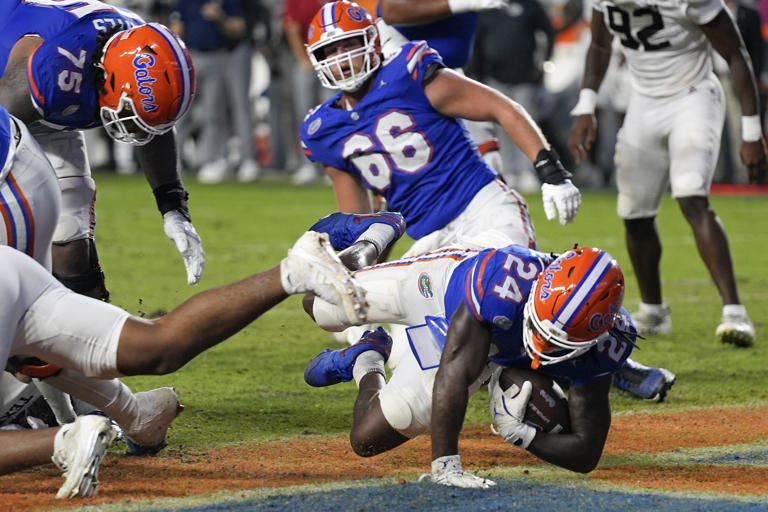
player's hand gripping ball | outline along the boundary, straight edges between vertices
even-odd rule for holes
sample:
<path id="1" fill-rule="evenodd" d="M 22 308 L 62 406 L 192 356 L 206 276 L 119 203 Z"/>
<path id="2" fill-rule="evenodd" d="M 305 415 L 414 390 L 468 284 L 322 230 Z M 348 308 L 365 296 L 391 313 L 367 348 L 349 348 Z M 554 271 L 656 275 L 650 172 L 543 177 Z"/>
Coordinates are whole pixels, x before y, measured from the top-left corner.
<path id="1" fill-rule="evenodd" d="M 530 381 L 532 385 L 532 392 L 525 411 L 524 422 L 543 432 L 555 434 L 570 432 L 570 417 L 567 399 L 563 390 L 552 378 L 537 371 L 515 368 L 505 368 L 500 375 L 499 382 L 502 389 L 506 391 L 511 386 L 516 386 L 518 391 L 513 391 L 513 397 L 519 390 L 525 381 Z"/>

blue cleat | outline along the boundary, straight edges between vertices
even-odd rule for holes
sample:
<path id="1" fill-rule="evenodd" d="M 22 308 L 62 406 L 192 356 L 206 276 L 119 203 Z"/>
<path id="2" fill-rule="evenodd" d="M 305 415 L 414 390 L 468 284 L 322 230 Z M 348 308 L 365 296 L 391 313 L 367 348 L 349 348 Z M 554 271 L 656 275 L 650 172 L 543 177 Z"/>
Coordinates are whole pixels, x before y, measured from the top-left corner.
<path id="1" fill-rule="evenodd" d="M 374 350 L 382 355 L 386 363 L 391 351 L 392 341 L 390 335 L 380 326 L 376 331 L 366 331 L 357 343 L 340 350 L 333 350 L 327 349 L 313 358 L 306 367 L 304 374 L 304 380 L 312 387 L 323 387 L 352 380 L 353 376 L 353 367 L 358 356 L 365 351 Z"/>
<path id="2" fill-rule="evenodd" d="M 676 378 L 675 374 L 664 368 L 647 367 L 631 360 L 627 360 L 623 367 L 614 375 L 613 385 L 619 389 L 628 393 L 637 398 L 655 402 L 661 402 L 665 400 L 667 393 L 675 382 Z"/>

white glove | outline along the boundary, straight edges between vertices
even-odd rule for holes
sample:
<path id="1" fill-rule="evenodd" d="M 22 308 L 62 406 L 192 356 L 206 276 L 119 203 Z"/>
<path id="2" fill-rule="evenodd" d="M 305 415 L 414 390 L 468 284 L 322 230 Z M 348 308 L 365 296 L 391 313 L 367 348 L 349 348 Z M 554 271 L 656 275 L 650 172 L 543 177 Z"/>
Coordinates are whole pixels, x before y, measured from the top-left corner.
<path id="1" fill-rule="evenodd" d="M 492 433 L 502 436 L 506 442 L 522 448 L 526 450 L 536 435 L 536 428 L 523 422 L 527 405 L 532 392 L 532 383 L 526 380 L 520 388 L 515 383 L 503 392 L 498 382 L 502 369 L 500 368 L 493 375 L 489 383 L 490 405 L 490 410 L 493 421 L 498 425 L 498 431 L 491 426 Z"/>
<path id="2" fill-rule="evenodd" d="M 559 212 L 559 223 L 563 226 L 571 222 L 578 212 L 581 204 L 581 194 L 578 188 L 572 184 L 571 180 L 566 179 L 563 183 L 556 185 L 545 183 L 541 185 L 543 206 L 547 220 L 554 220 L 557 212 Z"/>
<path id="3" fill-rule="evenodd" d="M 419 481 L 428 478 L 434 483 L 447 486 L 467 488 L 479 488 L 486 489 L 496 485 L 494 481 L 478 477 L 467 472 L 462 471 L 461 466 L 460 455 L 453 455 L 440 457 L 432 461 L 432 473 L 420 475 Z"/>
<path id="4" fill-rule="evenodd" d="M 448 0 L 448 2 L 451 13 L 456 14 L 471 11 L 478 11 L 494 9 L 502 7 L 508 3 L 504 0 Z"/>
<path id="5" fill-rule="evenodd" d="M 187 273 L 187 281 L 190 285 L 198 283 L 202 275 L 203 269 L 205 265 L 205 254 L 202 245 L 201 239 L 191 222 L 186 219 L 181 213 L 175 210 L 167 211 L 163 216 L 165 234 L 172 241 L 183 258 Z"/>

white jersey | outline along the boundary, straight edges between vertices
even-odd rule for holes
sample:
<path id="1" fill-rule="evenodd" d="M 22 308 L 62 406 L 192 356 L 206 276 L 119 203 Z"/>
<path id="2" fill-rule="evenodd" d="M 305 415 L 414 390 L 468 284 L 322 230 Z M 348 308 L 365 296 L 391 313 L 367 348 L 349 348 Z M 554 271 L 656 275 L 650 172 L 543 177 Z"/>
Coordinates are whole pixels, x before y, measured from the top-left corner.
<path id="1" fill-rule="evenodd" d="M 620 41 L 627 60 L 634 89 L 642 94 L 656 97 L 671 96 L 701 81 L 712 72 L 712 48 L 700 26 L 712 21 L 725 6 L 722 0 L 594 0 L 594 9 L 602 13 L 608 30 Z"/>

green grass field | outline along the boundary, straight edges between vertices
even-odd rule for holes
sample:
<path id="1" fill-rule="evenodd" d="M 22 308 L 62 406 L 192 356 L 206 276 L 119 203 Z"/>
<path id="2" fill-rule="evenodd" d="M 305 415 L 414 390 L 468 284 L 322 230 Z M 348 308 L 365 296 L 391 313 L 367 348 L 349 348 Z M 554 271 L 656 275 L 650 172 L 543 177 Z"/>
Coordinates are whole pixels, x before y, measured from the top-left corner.
<path id="1" fill-rule="evenodd" d="M 144 178 L 99 174 L 97 241 L 113 302 L 135 314 L 157 316 L 200 290 L 221 285 L 277 264 L 291 244 L 317 219 L 335 210 L 332 188 L 323 186 L 296 188 L 278 181 L 205 187 L 189 179 L 193 220 L 204 242 L 208 262 L 200 285 L 188 287 L 181 259 L 163 233 L 161 219 Z M 231 339 L 204 354 L 175 374 L 161 377 L 129 378 L 127 382 L 136 391 L 167 385 L 175 386 L 187 410 L 177 419 L 169 437 L 170 444 L 194 448 L 303 435 L 343 434 L 349 430 L 355 386 L 348 383 L 321 389 L 309 388 L 301 378 L 308 359 L 326 347 L 341 347 L 302 312 L 299 297 L 292 297 Z M 697 252 L 690 230 L 673 200 L 665 199 L 659 221 L 664 247 L 662 268 L 665 299 L 672 307 L 673 334 L 644 340 L 632 357 L 645 364 L 666 366 L 679 377 L 665 404 L 639 402 L 615 392 L 612 400 L 615 412 L 689 408 L 718 405 L 742 405 L 768 401 L 766 321 L 768 311 L 768 242 L 761 221 L 768 217 L 768 200 L 763 197 L 712 197 L 712 203 L 728 232 L 741 295 L 759 332 L 756 346 L 747 350 L 719 345 L 713 336 L 720 317 L 720 299 Z M 574 223 L 566 228 L 545 220 L 538 193 L 527 195 L 542 250 L 562 251 L 578 245 L 596 245 L 611 252 L 621 263 L 628 283 L 625 304 L 631 312 L 637 305 L 636 283 L 624 246 L 622 224 L 615 214 L 615 194 L 610 192 L 586 192 L 582 209 Z M 471 401 L 467 423 L 487 423 L 486 393 L 482 389 Z M 402 254 L 410 242 L 400 241 L 393 254 Z"/>

